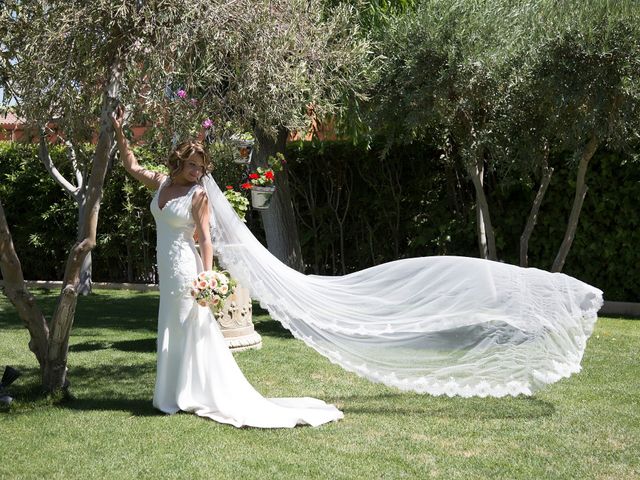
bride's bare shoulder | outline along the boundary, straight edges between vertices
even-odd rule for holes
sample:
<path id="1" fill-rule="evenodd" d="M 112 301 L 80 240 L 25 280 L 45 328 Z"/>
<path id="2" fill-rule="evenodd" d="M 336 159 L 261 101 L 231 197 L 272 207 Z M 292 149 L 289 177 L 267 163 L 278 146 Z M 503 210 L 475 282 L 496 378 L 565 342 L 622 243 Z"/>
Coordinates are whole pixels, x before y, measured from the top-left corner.
<path id="1" fill-rule="evenodd" d="M 193 192 L 192 203 L 194 207 L 203 203 L 206 204 L 208 201 L 208 196 L 204 187 L 200 185 L 196 185 L 194 188 L 194 194 Z"/>

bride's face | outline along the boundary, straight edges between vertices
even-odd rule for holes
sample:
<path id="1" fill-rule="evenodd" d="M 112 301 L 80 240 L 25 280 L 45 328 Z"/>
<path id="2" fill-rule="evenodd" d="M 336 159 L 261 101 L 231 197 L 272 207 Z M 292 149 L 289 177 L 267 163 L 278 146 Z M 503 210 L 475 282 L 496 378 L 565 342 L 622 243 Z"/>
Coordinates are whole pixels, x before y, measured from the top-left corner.
<path id="1" fill-rule="evenodd" d="M 190 183 L 198 182 L 205 172 L 205 164 L 204 160 L 200 154 L 194 153 L 184 161 L 183 167 L 179 174 L 184 180 Z"/>

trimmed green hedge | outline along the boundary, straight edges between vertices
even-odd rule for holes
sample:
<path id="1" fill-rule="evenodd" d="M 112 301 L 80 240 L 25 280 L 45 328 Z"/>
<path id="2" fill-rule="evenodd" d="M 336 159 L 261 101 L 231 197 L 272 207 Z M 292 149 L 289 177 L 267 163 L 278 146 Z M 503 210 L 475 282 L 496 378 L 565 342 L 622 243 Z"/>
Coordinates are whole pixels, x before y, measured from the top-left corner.
<path id="1" fill-rule="evenodd" d="M 59 279 L 63 276 L 67 250 L 76 236 L 77 209 L 73 200 L 62 193 L 62 189 L 51 178 L 37 156 L 37 146 L 26 144 L 0 142 L 0 196 L 18 255 L 27 279 Z M 51 148 L 51 156 L 57 164 L 65 164 L 65 154 L 61 148 Z"/>
<path id="2" fill-rule="evenodd" d="M 342 274 L 398 258 L 439 254 L 477 256 L 475 229 L 475 210 L 472 185 L 453 166 L 440 163 L 438 152 L 425 144 L 396 148 L 381 161 L 381 148 L 364 149 L 347 142 L 290 143 L 287 154 L 293 197 L 297 213 L 304 258 L 310 273 Z M 563 271 L 603 289 L 607 300 L 640 301 L 640 208 L 640 165 L 615 153 L 601 153 L 594 158 L 587 180 L 589 186 L 576 236 Z M 76 237 L 76 205 L 49 176 L 37 157 L 36 146 L 0 142 L 0 195 L 27 279 L 61 279 L 68 251 Z M 93 278 L 97 281 L 155 282 L 155 226 L 148 207 L 152 193 L 128 177 L 118 163 L 108 172 L 98 229 L 98 244 L 93 253 Z M 556 169 L 530 243 L 530 265 L 548 270 L 560 244 L 573 198 L 574 175 L 560 157 L 551 160 Z M 488 179 L 489 199 L 499 258 L 517 264 L 519 240 L 535 191 L 521 181 Z M 52 156 L 63 172 L 68 169 L 63 149 L 53 148 Z M 257 214 L 251 211 L 247 224 L 262 238 Z M 138 148 L 137 155 L 150 165 L 157 163 L 149 153 Z M 221 166 L 223 177 L 231 178 L 239 172 L 227 172 Z"/>
<path id="3" fill-rule="evenodd" d="M 439 162 L 439 153 L 426 145 L 398 147 L 390 151 L 384 161 L 380 160 L 382 146 L 366 150 L 347 143 L 293 143 L 287 152 L 292 173 L 298 184 L 294 201 L 298 208 L 304 259 L 315 273 L 341 274 L 343 258 L 346 272 L 397 258 L 438 254 L 478 256 L 475 229 L 476 218 L 472 184 L 452 166 Z M 588 190 L 574 241 L 563 271 L 603 289 L 607 300 L 640 301 L 640 164 L 621 154 L 600 151 L 594 158 L 587 176 Z M 529 245 L 529 265 L 549 270 L 563 237 L 574 195 L 575 173 L 561 155 L 549 160 L 555 170 Z M 487 181 L 489 201 L 499 260 L 515 264 L 519 263 L 519 242 L 537 187 L 515 179 L 497 179 L 491 175 Z M 337 218 L 344 218 L 343 238 L 340 242 Z M 307 200 L 310 191 L 315 192 L 315 204 L 311 209 Z M 335 209 L 337 190 L 342 185 L 342 201 Z M 346 193 L 350 188 L 352 195 L 346 212 Z"/>
<path id="4" fill-rule="evenodd" d="M 36 145 L 0 142 L 0 194 L 17 252 L 27 279 L 58 280 L 62 278 L 68 253 L 76 238 L 78 217 L 76 203 L 49 175 L 38 158 Z M 97 244 L 92 255 L 94 280 L 101 281 L 155 282 L 155 225 L 148 207 L 152 193 L 129 177 L 121 166 L 117 165 L 108 171 L 99 218 Z M 70 166 L 63 148 L 55 147 L 51 149 L 51 156 L 59 170 L 69 179 Z M 149 154 L 138 149 L 137 153 L 142 161 L 149 160 Z"/>

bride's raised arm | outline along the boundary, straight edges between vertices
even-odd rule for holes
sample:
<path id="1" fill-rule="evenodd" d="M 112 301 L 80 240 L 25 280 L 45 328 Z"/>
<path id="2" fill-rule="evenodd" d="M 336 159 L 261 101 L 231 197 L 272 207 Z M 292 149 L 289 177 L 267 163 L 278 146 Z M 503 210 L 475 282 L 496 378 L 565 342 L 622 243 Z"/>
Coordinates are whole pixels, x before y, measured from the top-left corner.
<path id="1" fill-rule="evenodd" d="M 124 108 L 120 105 L 112 115 L 111 120 L 113 125 L 116 140 L 120 154 L 120 158 L 126 171 L 133 177 L 152 190 L 157 190 L 160 186 L 166 175 L 146 169 L 140 166 L 135 156 L 129 147 L 128 142 L 124 135 L 123 129 L 124 117 Z"/>

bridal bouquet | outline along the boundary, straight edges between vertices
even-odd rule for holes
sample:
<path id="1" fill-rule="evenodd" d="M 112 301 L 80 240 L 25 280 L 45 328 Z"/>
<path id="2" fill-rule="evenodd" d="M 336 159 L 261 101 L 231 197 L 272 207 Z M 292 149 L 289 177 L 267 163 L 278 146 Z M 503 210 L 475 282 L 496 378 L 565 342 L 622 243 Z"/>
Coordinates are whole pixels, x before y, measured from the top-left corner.
<path id="1" fill-rule="evenodd" d="M 191 295 L 201 307 L 209 307 L 215 312 L 219 311 L 223 308 L 225 300 L 232 294 L 236 283 L 230 277 L 228 272 L 215 269 L 201 272 L 191 284 Z"/>

